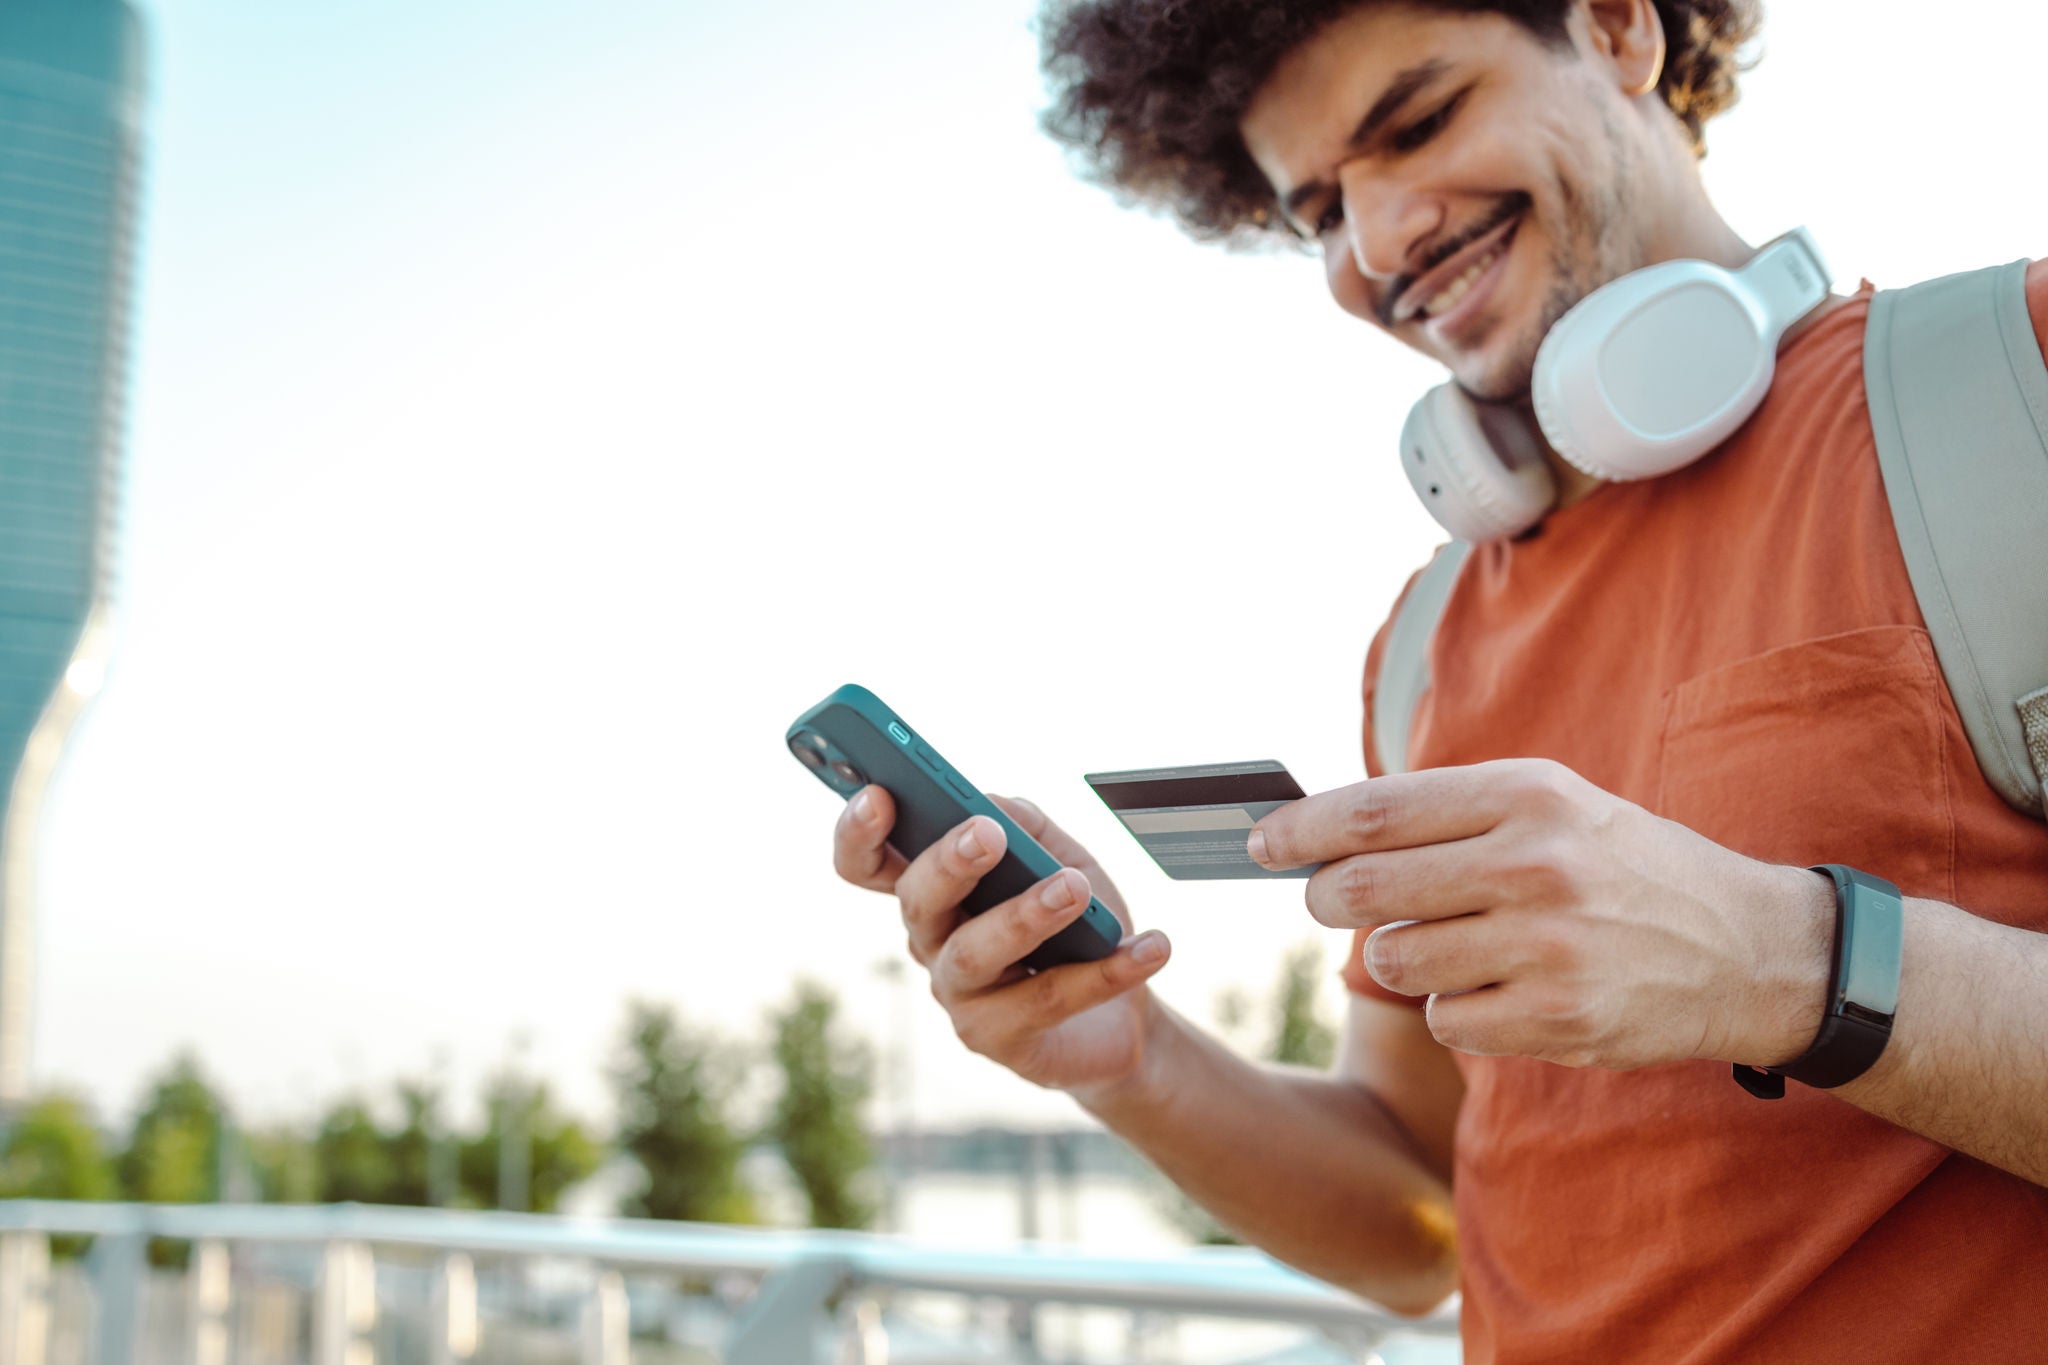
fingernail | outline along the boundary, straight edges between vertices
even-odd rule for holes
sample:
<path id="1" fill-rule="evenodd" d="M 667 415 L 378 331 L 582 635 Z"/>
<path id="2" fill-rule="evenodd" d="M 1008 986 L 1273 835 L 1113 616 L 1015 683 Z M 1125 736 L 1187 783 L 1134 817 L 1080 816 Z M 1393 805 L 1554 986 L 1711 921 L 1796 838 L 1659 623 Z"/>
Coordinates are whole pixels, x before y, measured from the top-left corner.
<path id="1" fill-rule="evenodd" d="M 977 860 L 997 851 L 985 831 L 984 823 L 978 820 L 971 823 L 958 839 L 956 849 L 961 856 L 971 860 Z"/>
<path id="2" fill-rule="evenodd" d="M 1167 955 L 1169 945 L 1164 935 L 1155 931 L 1149 931 L 1139 937 L 1132 947 L 1132 959 L 1142 965 L 1153 965 L 1163 960 Z"/>
<path id="3" fill-rule="evenodd" d="M 1058 910 L 1070 907 L 1078 897 L 1068 874 L 1064 869 L 1060 874 L 1042 886 L 1040 893 L 1040 901 L 1047 909 Z"/>
<path id="4" fill-rule="evenodd" d="M 865 822 L 870 821 L 875 817 L 875 803 L 871 791 L 864 788 L 854 799 L 852 805 L 852 814 L 857 821 Z"/>
<path id="5" fill-rule="evenodd" d="M 1247 838 L 1247 854 L 1253 861 L 1264 867 L 1267 863 L 1267 852 L 1266 839 L 1262 830 L 1254 829 Z"/>

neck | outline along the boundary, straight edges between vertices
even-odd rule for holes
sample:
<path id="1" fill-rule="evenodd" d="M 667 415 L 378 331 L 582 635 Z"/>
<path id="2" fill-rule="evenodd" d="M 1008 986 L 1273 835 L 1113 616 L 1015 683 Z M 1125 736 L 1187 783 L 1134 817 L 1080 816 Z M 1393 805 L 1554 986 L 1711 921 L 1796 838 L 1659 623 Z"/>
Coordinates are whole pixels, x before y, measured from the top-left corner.
<path id="1" fill-rule="evenodd" d="M 1756 251 L 1718 214 L 1694 179 L 1686 197 L 1690 200 L 1684 212 L 1673 215 L 1663 229 L 1647 236 L 1642 263 L 1643 267 L 1679 259 L 1705 260 L 1731 270 L 1739 269 L 1749 261 Z M 1540 451 L 1557 484 L 1558 496 L 1555 506 L 1560 509 L 1577 503 L 1603 485 L 1604 481 L 1569 464 L 1543 440 Z M 1532 414 L 1531 428 L 1540 432 Z"/>

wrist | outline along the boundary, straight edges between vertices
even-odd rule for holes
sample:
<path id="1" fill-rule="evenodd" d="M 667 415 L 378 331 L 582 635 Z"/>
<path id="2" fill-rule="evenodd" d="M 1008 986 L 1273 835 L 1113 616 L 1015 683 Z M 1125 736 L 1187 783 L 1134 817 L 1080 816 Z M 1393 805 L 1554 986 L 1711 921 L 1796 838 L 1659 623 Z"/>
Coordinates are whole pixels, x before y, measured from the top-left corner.
<path id="1" fill-rule="evenodd" d="M 1178 1034 L 1186 1029 L 1183 1021 L 1160 1001 L 1148 984 L 1137 987 L 1138 1003 L 1137 1043 L 1132 1064 L 1121 1075 L 1066 1087 L 1066 1093 L 1095 1117 L 1114 1128 L 1119 1116 L 1141 1113 L 1154 1108 L 1171 1093 L 1161 1076 L 1170 1069 Z"/>
<path id="2" fill-rule="evenodd" d="M 1741 1041 L 1724 1060 L 1757 1067 L 1781 1066 L 1804 1054 L 1813 1044 L 1826 1017 L 1826 1000 L 1833 958 L 1836 917 L 1835 893 L 1829 878 L 1806 868 L 1773 867 L 1775 891 L 1769 902 L 1768 930 L 1759 941 L 1747 1010 L 1748 1028 L 1740 1035 Z"/>

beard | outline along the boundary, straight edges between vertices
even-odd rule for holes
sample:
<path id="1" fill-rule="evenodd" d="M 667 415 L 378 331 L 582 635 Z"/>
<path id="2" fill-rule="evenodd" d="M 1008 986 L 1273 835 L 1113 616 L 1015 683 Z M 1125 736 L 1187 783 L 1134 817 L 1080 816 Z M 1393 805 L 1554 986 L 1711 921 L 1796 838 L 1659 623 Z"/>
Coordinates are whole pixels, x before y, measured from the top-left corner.
<path id="1" fill-rule="evenodd" d="M 1644 266 L 1647 252 L 1638 232 L 1626 231 L 1629 218 L 1623 202 L 1623 186 L 1630 184 L 1635 160 L 1630 145 L 1610 118 L 1602 117 L 1608 155 L 1588 180 L 1560 177 L 1557 183 L 1558 218 L 1548 264 L 1549 288 L 1535 316 L 1493 358 L 1480 364 L 1473 373 L 1455 373 L 1455 382 L 1472 398 L 1485 402 L 1522 405 L 1529 397 L 1536 354 L 1552 326 L 1596 288 Z"/>

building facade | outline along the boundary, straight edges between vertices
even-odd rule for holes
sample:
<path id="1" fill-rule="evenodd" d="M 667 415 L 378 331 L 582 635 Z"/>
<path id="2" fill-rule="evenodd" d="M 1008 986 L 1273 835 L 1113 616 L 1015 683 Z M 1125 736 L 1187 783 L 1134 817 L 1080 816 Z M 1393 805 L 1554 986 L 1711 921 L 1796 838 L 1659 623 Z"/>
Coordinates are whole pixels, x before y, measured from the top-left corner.
<path id="1" fill-rule="evenodd" d="M 72 722 L 99 684 L 105 662 L 115 524 L 125 420 L 143 92 L 143 37 L 139 17 L 125 0 L 5 0 L 0 5 L 0 800 L 0 1083 L 0 1115 L 26 1098 L 34 983 L 33 852 L 41 800 Z"/>

